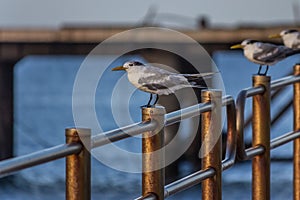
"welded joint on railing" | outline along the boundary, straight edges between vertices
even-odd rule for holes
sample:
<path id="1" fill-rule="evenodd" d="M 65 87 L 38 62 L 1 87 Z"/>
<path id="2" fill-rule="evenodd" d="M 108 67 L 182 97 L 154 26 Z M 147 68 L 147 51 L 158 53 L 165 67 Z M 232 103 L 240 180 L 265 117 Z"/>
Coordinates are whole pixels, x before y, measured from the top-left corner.
<path id="1" fill-rule="evenodd" d="M 265 146 L 259 145 L 255 146 L 253 146 L 246 149 L 245 150 L 246 158 L 245 156 L 244 160 L 250 160 L 254 157 L 258 155 L 264 154 L 263 153 L 267 150 L 263 147 Z"/>

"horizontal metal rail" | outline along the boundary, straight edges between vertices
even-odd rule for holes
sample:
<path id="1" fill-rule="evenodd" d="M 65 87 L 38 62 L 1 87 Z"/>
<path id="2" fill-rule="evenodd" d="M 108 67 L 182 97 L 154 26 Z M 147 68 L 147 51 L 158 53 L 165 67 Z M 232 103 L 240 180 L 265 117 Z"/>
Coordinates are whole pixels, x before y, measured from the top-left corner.
<path id="1" fill-rule="evenodd" d="M 96 135 L 91 138 L 91 148 L 93 148 L 105 145 L 109 143 L 114 142 L 143 133 L 143 132 L 152 131 L 156 128 L 157 124 L 154 120 L 150 122 L 141 122 L 130 125 L 113 130 L 102 133 Z"/>
<path id="2" fill-rule="evenodd" d="M 293 131 L 282 135 L 275 138 L 270 141 L 270 148 L 273 149 L 277 148 L 278 147 L 288 143 L 300 137 L 300 131 Z M 245 151 L 246 151 L 249 158 L 253 158 L 253 157 L 261 154 L 264 153 L 265 149 L 261 146 L 257 146 L 255 147 L 251 147 L 246 149 Z"/>
<path id="3" fill-rule="evenodd" d="M 34 166 L 41 164 L 70 155 L 78 153 L 82 148 L 82 144 L 73 144 L 69 145 L 63 144 L 51 148 L 42 150 L 26 155 L 6 160 L 0 162 L 0 178 L 10 175 L 12 173 Z M 157 125 L 155 121 L 152 121 L 147 123 L 141 122 L 117 129 L 106 132 L 93 136 L 91 140 L 91 148 L 102 146 L 111 142 L 115 142 L 120 140 L 140 134 L 147 131 L 151 131 L 155 129 Z M 211 104 L 197 104 L 197 105 L 186 108 L 181 111 L 177 111 L 170 113 L 166 115 L 166 125 L 172 124 L 181 120 L 196 116 L 203 112 L 209 111 L 211 108 Z"/>
<path id="4" fill-rule="evenodd" d="M 192 106 L 176 111 L 166 114 L 166 124 L 164 125 L 168 126 L 181 121 L 182 120 L 190 118 L 197 116 L 199 116 L 201 113 L 209 111 L 212 109 L 212 105 L 209 103 L 202 103 Z"/>
<path id="5" fill-rule="evenodd" d="M 157 200 L 157 197 L 153 194 L 149 194 L 146 196 L 142 196 L 135 199 L 136 200 Z"/>
<path id="6" fill-rule="evenodd" d="M 213 168 L 209 168 L 207 169 L 198 171 L 174 182 L 165 186 L 165 198 L 166 198 L 179 192 L 181 192 L 191 187 L 200 183 L 204 180 L 206 179 L 214 176 L 216 172 Z"/>
<path id="7" fill-rule="evenodd" d="M 300 82 L 300 76 L 290 75 L 292 76 L 288 76 L 272 81 L 271 84 L 271 89 L 274 90 L 290 85 L 297 82 Z"/>
<path id="8" fill-rule="evenodd" d="M 293 131 L 280 136 L 271 140 L 270 147 L 272 149 L 276 148 L 287 143 L 292 141 L 295 140 L 295 139 L 300 137 L 300 130 L 298 131 Z"/>
<path id="9" fill-rule="evenodd" d="M 245 152 L 247 156 L 247 160 L 251 159 L 255 156 L 262 154 L 266 151 L 265 150 L 263 146 L 257 145 L 259 146 L 250 147 L 246 149 L 245 148 Z"/>
<path id="10" fill-rule="evenodd" d="M 82 148 L 82 144 L 78 143 L 73 143 L 71 144 L 64 144 L 56 146 L 29 154 L 6 160 L 0 162 L 0 178 L 7 176 L 15 172 L 34 166 L 65 157 L 70 155 L 79 153 L 80 152 Z"/>

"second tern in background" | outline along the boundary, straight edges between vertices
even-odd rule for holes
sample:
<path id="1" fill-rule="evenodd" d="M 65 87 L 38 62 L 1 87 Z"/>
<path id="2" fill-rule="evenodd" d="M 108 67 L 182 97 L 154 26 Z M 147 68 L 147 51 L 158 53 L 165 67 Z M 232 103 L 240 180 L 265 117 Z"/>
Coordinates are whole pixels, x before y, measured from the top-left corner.
<path id="1" fill-rule="evenodd" d="M 294 49 L 299 49 L 300 47 L 300 32 L 298 30 L 290 29 L 288 30 L 284 30 L 279 33 L 281 34 L 278 34 L 270 35 L 269 38 L 282 38 L 283 42 L 285 46 Z"/>
<path id="2" fill-rule="evenodd" d="M 248 40 L 245 40 L 240 44 L 235 45 L 231 46 L 231 49 L 235 49 L 239 48 L 243 49 L 244 55 L 250 61 L 260 65 L 257 75 L 266 75 L 268 71 L 269 65 L 273 65 L 282 60 L 290 56 L 300 53 L 300 50 L 294 50 L 290 48 L 283 46 L 274 45 L 274 44 L 260 42 L 256 40 L 246 39 Z M 261 73 L 261 69 L 263 65 L 266 65 L 267 67 L 264 73 Z"/>

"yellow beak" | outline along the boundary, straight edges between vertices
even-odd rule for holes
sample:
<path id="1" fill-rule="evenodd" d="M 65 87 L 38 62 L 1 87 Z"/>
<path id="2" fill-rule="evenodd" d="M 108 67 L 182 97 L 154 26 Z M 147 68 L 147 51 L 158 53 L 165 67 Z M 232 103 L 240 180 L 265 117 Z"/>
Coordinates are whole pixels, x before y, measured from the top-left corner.
<path id="1" fill-rule="evenodd" d="M 281 38 L 280 34 L 274 34 L 272 35 L 267 36 L 270 38 Z"/>
<path id="2" fill-rule="evenodd" d="M 230 49 L 240 49 L 244 48 L 244 46 L 240 44 L 237 44 L 232 46 L 231 45 Z"/>
<path id="3" fill-rule="evenodd" d="M 112 71 L 115 71 L 123 70 L 127 69 L 122 66 L 119 66 L 112 69 Z"/>

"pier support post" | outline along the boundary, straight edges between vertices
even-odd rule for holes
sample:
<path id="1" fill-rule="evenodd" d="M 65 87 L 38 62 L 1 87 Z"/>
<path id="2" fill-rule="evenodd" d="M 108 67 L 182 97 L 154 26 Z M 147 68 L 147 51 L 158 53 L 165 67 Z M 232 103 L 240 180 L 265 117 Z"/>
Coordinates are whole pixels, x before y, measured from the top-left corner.
<path id="1" fill-rule="evenodd" d="M 1 98 L 0 110 L 1 114 L 0 119 L 0 160 L 8 159 L 9 158 L 13 157 L 13 139 L 14 141 L 13 132 L 13 77 L 13 70 L 15 62 L 5 61 L 2 60 L 0 63 L 0 100 Z"/>
<path id="2" fill-rule="evenodd" d="M 202 200 L 222 200 L 222 188 L 221 184 L 222 180 L 221 176 L 222 170 L 221 159 L 222 161 L 222 140 L 221 127 L 222 99 L 222 92 L 218 90 L 204 90 L 201 95 L 203 103 L 211 102 L 213 106 L 212 110 L 201 114 L 202 120 L 201 126 L 202 128 L 202 143 L 201 152 L 203 157 L 202 160 L 202 169 L 212 168 L 215 170 L 215 174 L 213 177 L 206 179 L 202 182 Z"/>
<path id="3" fill-rule="evenodd" d="M 82 150 L 78 154 L 74 154 L 66 157 L 66 200 L 91 200 L 91 165 L 89 147 L 84 146 L 82 142 L 84 139 L 84 144 L 89 144 L 91 133 L 90 129 L 82 129 L 70 128 L 65 130 L 66 140 L 66 144 L 75 143 L 82 143 Z"/>
<path id="4" fill-rule="evenodd" d="M 157 200 L 164 200 L 164 185 L 165 181 L 164 166 L 165 157 L 163 148 L 164 144 L 164 126 L 165 114 L 166 112 L 164 107 L 158 106 L 160 107 L 142 107 L 142 118 L 143 122 L 151 121 L 153 120 L 157 122 L 157 126 L 155 130 L 146 132 L 143 133 L 142 144 L 142 151 L 143 155 L 142 160 L 142 167 L 143 171 L 142 176 L 142 195 L 145 196 L 151 195 L 155 195 Z"/>
<path id="5" fill-rule="evenodd" d="M 253 140 L 252 144 L 254 147 L 260 145 L 264 147 L 264 153 L 259 155 L 255 156 L 252 161 L 252 200 L 270 200 L 270 120 L 270 77 L 268 76 L 255 75 L 253 78 L 253 87 L 262 86 L 266 89 L 264 93 L 253 96 L 253 115 L 252 122 Z"/>
<path id="6" fill-rule="evenodd" d="M 293 168 L 294 168 L 293 176 L 294 196 L 294 200 L 300 200 L 300 138 L 298 138 L 294 140 L 294 164 Z M 294 113 L 294 131 L 299 131 L 300 129 L 300 82 L 296 82 L 298 83 L 294 83 L 294 97 L 293 101 Z M 300 64 L 296 64 L 294 67 L 294 75 L 296 76 L 300 76 Z"/>

